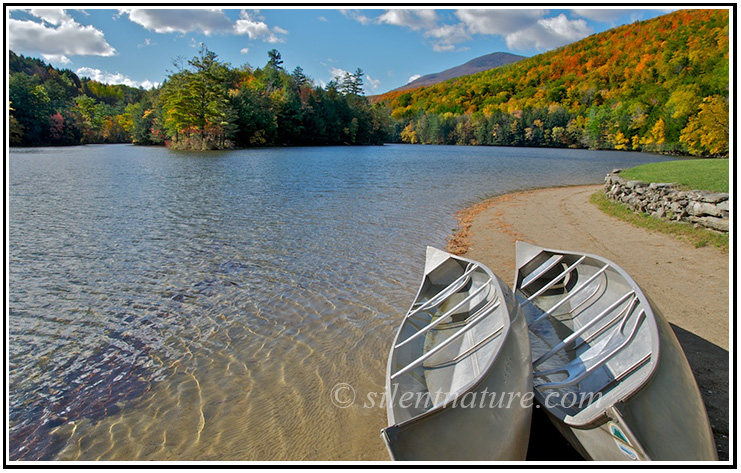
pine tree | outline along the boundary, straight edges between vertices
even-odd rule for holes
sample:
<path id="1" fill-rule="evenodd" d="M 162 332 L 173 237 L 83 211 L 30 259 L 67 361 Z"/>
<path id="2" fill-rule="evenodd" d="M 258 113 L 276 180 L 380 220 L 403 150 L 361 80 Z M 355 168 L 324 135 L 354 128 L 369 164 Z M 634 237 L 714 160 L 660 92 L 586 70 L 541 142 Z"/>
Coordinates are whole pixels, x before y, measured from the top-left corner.
<path id="1" fill-rule="evenodd" d="M 268 51 L 268 55 L 269 59 L 267 66 L 272 69 L 279 70 L 283 70 L 282 64 L 283 64 L 282 58 L 280 53 L 275 49 L 271 49 L 273 50 Z"/>
<path id="2" fill-rule="evenodd" d="M 175 146 L 185 138 L 189 140 L 181 146 L 206 149 L 228 147 L 230 138 L 234 135 L 236 129 L 234 125 L 237 115 L 231 108 L 228 92 L 233 73 L 227 65 L 217 60 L 217 55 L 202 45 L 199 55 L 188 61 L 190 68 L 171 75 L 163 88 L 162 103 L 166 118 L 165 127 Z"/>

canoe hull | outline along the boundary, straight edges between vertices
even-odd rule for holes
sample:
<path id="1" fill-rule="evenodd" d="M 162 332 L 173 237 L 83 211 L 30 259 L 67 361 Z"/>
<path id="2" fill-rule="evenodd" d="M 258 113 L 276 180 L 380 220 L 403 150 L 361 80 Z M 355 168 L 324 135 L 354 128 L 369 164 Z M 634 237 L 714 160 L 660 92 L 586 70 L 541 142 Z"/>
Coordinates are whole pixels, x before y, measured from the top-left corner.
<path id="1" fill-rule="evenodd" d="M 655 311 L 655 315 L 660 336 L 661 352 L 657 369 L 651 380 L 628 400 L 620 404 L 612 418 L 608 412 L 602 422 L 587 428 L 579 428 L 565 424 L 562 420 L 545 410 L 550 420 L 578 452 L 587 460 L 613 461 L 650 460 L 673 461 L 718 461 L 718 456 L 710 423 L 694 376 L 678 341 L 669 324 Z M 631 442 L 628 446 L 616 440 L 611 430 L 614 426 L 620 427 L 631 430 Z"/>
<path id="2" fill-rule="evenodd" d="M 649 383 L 621 406 L 620 411 L 625 422 L 630 425 L 636 438 L 649 458 L 653 460 L 718 461 L 718 457 L 710 423 L 698 386 L 685 355 L 671 327 L 654 305 L 654 316 L 659 330 L 661 351 L 657 368 Z"/>
<path id="3" fill-rule="evenodd" d="M 526 459 L 532 411 L 532 376 L 529 369 L 523 370 L 518 368 L 530 365 L 531 361 L 527 327 L 521 310 L 510 291 L 510 296 L 505 298 L 512 317 L 510 331 L 500 350 L 488 376 L 453 402 L 403 424 L 392 426 L 382 430 L 382 436 L 392 460 L 473 461 L 516 461 Z M 506 286 L 500 282 L 506 292 Z"/>
<path id="4" fill-rule="evenodd" d="M 570 417 L 547 406 L 546 392 L 535 389 L 536 400 L 543 406 L 552 422 L 566 438 L 586 459 L 605 461 L 654 460 L 671 461 L 712 461 L 718 458 L 710 424 L 698 386 L 685 355 L 672 329 L 662 315 L 626 273 L 612 263 L 594 255 L 585 255 L 589 258 L 614 267 L 614 274 L 623 278 L 632 285 L 655 328 L 654 342 L 656 346 L 650 360 L 654 365 L 648 378 L 635 384 L 633 389 L 617 398 L 607 396 L 602 404 L 596 404 L 601 410 L 601 414 L 591 417 L 588 422 L 576 422 L 577 417 Z M 583 254 L 552 250 L 547 250 L 518 242 L 518 274 L 515 284 L 518 298 L 528 321 L 540 315 L 519 289 L 522 280 L 520 270 L 524 264 L 542 251 L 557 254 L 579 256 Z"/>
<path id="5" fill-rule="evenodd" d="M 392 460 L 480 461 L 524 460 L 527 452 L 533 402 L 531 360 L 528 329 L 522 310 L 511 290 L 487 268 L 479 263 L 428 247 L 424 278 L 414 303 L 397 333 L 389 358 L 386 388 L 389 426 L 380 432 Z M 471 327 L 471 340 L 459 346 L 460 354 L 451 358 L 463 376 L 457 378 L 456 385 L 441 390 L 445 398 L 437 399 L 423 410 L 413 410 L 404 405 L 404 395 L 415 394 L 403 377 L 412 374 L 399 375 L 412 360 L 428 350 L 419 337 L 412 356 L 399 360 L 401 347 L 413 345 L 407 341 L 416 336 L 409 326 L 412 316 L 428 304 L 416 305 L 419 300 L 436 300 L 435 291 L 429 292 L 430 282 L 456 288 L 449 292 L 442 290 L 451 301 L 461 294 L 470 294 L 467 298 L 479 292 L 474 282 L 480 283 L 484 272 L 488 281 L 482 295 L 487 294 L 488 302 L 471 302 L 470 309 L 474 314 L 482 312 L 481 306 L 495 308 L 489 326 L 486 319 L 476 322 L 477 316 L 472 314 L 464 324 L 458 323 L 452 330 L 462 332 Z M 442 365 L 434 362 L 411 378 L 427 380 L 427 393 L 438 393 L 432 383 L 441 381 L 435 371 Z M 480 364 L 477 375 L 458 365 L 472 358 L 475 353 Z M 477 267 L 468 284 L 457 284 L 459 273 L 467 274 L 473 266 Z M 491 354 L 478 358 L 478 350 L 489 350 Z M 426 330 L 418 326 L 415 330 L 422 332 Z M 499 325 L 499 330 L 489 331 Z M 447 320 L 440 315 L 439 321 Z"/>

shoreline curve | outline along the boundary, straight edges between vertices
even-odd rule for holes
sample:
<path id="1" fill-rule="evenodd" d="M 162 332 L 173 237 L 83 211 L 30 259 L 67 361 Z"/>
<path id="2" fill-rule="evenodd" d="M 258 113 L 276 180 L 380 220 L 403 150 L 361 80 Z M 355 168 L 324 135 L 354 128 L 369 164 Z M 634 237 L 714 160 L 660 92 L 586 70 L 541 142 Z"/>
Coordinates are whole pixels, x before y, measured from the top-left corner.
<path id="1" fill-rule="evenodd" d="M 496 196 L 455 212 L 459 223 L 457 231 L 447 240 L 446 251 L 482 262 L 507 283 L 513 284 L 515 269 L 515 241 L 520 240 L 544 247 L 596 254 L 611 260 L 629 273 L 662 312 L 673 328 L 691 365 L 707 408 L 721 460 L 728 459 L 730 314 L 732 301 L 729 296 L 730 274 L 730 254 L 713 247 L 696 248 L 691 244 L 668 235 L 636 227 L 604 213 L 589 201 L 592 194 L 602 189 L 602 185 L 575 186 L 535 189 Z"/>

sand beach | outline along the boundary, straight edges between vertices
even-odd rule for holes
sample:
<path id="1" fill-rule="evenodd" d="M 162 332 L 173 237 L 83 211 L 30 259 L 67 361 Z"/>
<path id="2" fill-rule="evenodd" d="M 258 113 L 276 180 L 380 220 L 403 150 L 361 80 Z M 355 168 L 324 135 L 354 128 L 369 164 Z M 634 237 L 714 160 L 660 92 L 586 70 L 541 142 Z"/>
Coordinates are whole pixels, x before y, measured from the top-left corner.
<path id="1" fill-rule="evenodd" d="M 484 263 L 509 284 L 513 282 L 515 270 L 515 242 L 519 240 L 550 248 L 597 254 L 615 262 L 630 274 L 659 308 L 672 326 L 684 350 L 695 375 L 707 408 L 721 460 L 728 459 L 730 302 L 729 295 L 729 253 L 712 247 L 696 248 L 690 244 L 667 235 L 635 227 L 605 214 L 588 200 L 602 186 L 593 185 L 530 190 L 495 197 L 460 211 L 458 232 L 449 239 L 447 250 Z"/>

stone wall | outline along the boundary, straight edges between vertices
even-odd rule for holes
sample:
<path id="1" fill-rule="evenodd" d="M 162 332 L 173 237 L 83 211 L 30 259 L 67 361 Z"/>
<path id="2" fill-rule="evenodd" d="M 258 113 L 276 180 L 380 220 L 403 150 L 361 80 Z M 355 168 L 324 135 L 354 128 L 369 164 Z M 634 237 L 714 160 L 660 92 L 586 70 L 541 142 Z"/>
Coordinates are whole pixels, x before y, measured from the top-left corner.
<path id="1" fill-rule="evenodd" d="M 639 211 L 668 220 L 688 222 L 714 230 L 724 232 L 729 232 L 729 193 L 717 193 L 697 190 L 685 191 L 679 189 L 676 185 L 669 183 L 646 183 L 639 181 L 625 179 L 619 175 L 620 170 L 616 170 L 606 176 L 605 181 L 605 189 L 607 197 L 625 204 L 634 211 Z"/>

